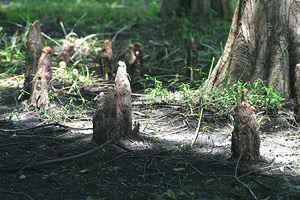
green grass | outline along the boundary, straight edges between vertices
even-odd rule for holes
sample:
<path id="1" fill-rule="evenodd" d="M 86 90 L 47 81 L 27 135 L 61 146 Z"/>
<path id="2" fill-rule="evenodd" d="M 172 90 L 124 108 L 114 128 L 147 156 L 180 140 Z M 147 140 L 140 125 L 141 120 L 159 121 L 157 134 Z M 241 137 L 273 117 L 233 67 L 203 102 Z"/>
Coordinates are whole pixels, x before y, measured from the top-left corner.
<path id="1" fill-rule="evenodd" d="M 143 19 L 156 13 L 159 9 L 157 4 L 153 3 L 142 4 L 142 1 L 138 3 L 132 0 L 121 0 L 115 1 L 103 0 L 99 1 L 93 0 L 75 0 L 77 1 L 63 0 L 60 1 L 56 0 L 47 1 L 39 0 L 32 1 L 24 0 L 18 0 L 13 2 L 10 7 L 6 9 L 6 22 L 21 25 L 28 21 L 39 19 L 44 26 L 54 25 L 56 29 L 59 21 L 63 22 L 67 27 L 67 31 L 71 31 L 75 24 L 77 25 L 76 30 L 77 31 L 84 27 L 84 32 L 86 31 L 103 32 L 105 28 L 109 28 L 111 26 L 119 26 L 131 23 L 135 20 L 138 13 L 142 14 Z M 46 27 L 47 29 L 51 27 Z"/>
<path id="2" fill-rule="evenodd" d="M 76 33 L 78 39 L 95 33 L 98 36 L 86 42 L 85 46 L 91 45 L 96 49 L 103 40 L 117 37 L 113 44 L 115 64 L 119 60 L 123 60 L 128 44 L 139 42 L 143 48 L 146 77 L 138 81 L 143 84 L 154 81 L 153 89 L 148 90 L 154 97 L 183 98 L 188 108 L 193 110 L 194 99 L 188 97 L 195 95 L 190 91 L 202 85 L 207 76 L 213 58 L 218 59 L 221 54 L 230 26 L 230 22 L 219 19 L 210 20 L 202 19 L 195 20 L 188 16 L 178 17 L 171 17 L 164 19 L 159 18 L 159 4 L 154 0 L 73 0 L 51 0 L 46 1 L 38 0 L 33 1 L 25 0 L 16 0 L 5 10 L 6 14 L 5 18 L 0 20 L 0 27 L 4 27 L 0 34 L 0 70 L 7 75 L 17 73 L 22 75 L 25 64 L 25 49 L 26 37 L 21 34 L 17 37 L 20 42 L 16 45 L 11 45 L 11 37 L 17 29 L 21 33 L 31 21 L 40 20 L 42 31 L 53 38 L 56 42 L 63 44 L 66 40 L 66 35 L 71 32 Z M 70 74 L 73 68 L 77 68 L 85 83 L 92 83 L 91 75 L 95 73 L 93 65 L 90 61 L 94 59 L 95 49 L 87 54 L 78 56 L 74 60 L 74 65 L 66 67 L 66 73 Z M 187 63 L 188 53 L 188 45 L 194 40 L 197 48 L 193 55 L 196 61 L 189 67 Z M 80 102 L 85 103 L 78 91 L 77 80 L 72 83 L 71 92 L 78 96 Z M 56 49 L 57 45 L 52 41 L 46 38 L 46 44 Z M 73 103 L 77 99 L 69 98 L 67 103 L 73 108 Z M 54 55 L 53 67 L 57 68 L 58 64 Z M 172 96 L 170 92 L 177 89 L 179 91 Z M 168 88 L 164 90 L 165 84 L 169 84 Z M 53 99 L 57 98 L 53 94 Z"/>
<path id="3" fill-rule="evenodd" d="M 225 117 L 232 112 L 235 105 L 239 102 L 241 102 L 242 89 L 245 88 L 249 91 L 247 95 L 249 103 L 257 109 L 255 110 L 263 111 L 263 114 L 267 116 L 276 116 L 279 110 L 282 106 L 283 99 L 281 97 L 280 93 L 271 85 L 267 86 L 265 82 L 261 80 L 256 80 L 252 83 L 247 82 L 245 83 L 239 82 L 229 87 L 223 88 L 216 88 L 213 92 L 208 94 L 204 86 L 200 86 L 198 91 L 191 88 L 190 84 L 185 83 L 181 83 L 174 90 L 170 90 L 170 88 L 163 86 L 162 81 L 160 81 L 156 78 L 151 77 L 147 80 L 150 81 L 149 86 L 145 91 L 153 101 L 168 103 L 172 104 L 177 102 L 181 104 L 183 108 L 192 114 L 199 108 L 196 107 L 204 107 L 208 111 L 212 112 L 216 116 Z M 199 105 L 199 99 L 204 99 L 204 103 Z"/>
<path id="4" fill-rule="evenodd" d="M 191 79 L 190 73 L 193 72 L 194 76 L 195 84 L 202 82 L 208 71 L 212 57 L 219 58 L 231 23 L 219 19 L 209 21 L 202 19 L 195 21 L 188 17 L 160 19 L 158 14 L 160 9 L 159 5 L 156 1 L 144 0 L 137 1 L 131 0 L 79 0 L 75 1 L 65 0 L 57 1 L 59 0 L 46 1 L 38 0 L 34 1 L 16 0 L 6 11 L 6 19 L 0 20 L 0 24 L 9 35 L 13 34 L 17 30 L 22 31 L 28 23 L 37 19 L 41 22 L 43 32 L 52 37 L 58 39 L 63 38 L 65 34 L 74 31 L 79 37 L 83 37 L 89 34 L 96 33 L 99 40 L 112 39 L 123 27 L 129 26 L 128 30 L 123 31 L 116 40 L 113 47 L 115 52 L 115 60 L 119 60 L 124 58 L 124 53 L 128 44 L 138 42 L 142 44 L 144 51 L 146 73 L 152 76 L 156 76 L 165 82 L 175 77 L 179 77 L 179 80 L 186 81 Z M 187 46 L 193 37 L 198 47 L 196 54 L 197 64 L 191 66 L 187 66 Z M 46 42 L 52 46 L 51 40 Z M 4 48 L 7 53 L 10 49 Z"/>

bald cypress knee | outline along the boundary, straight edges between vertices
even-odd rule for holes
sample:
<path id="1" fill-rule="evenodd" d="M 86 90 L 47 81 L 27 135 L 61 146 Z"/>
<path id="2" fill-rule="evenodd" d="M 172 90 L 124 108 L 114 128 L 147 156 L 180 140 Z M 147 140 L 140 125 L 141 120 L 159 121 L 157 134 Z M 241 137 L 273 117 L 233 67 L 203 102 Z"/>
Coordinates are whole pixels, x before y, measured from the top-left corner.
<path id="1" fill-rule="evenodd" d="M 115 84 L 114 88 L 110 87 L 107 90 L 107 94 L 101 92 L 98 107 L 93 119 L 93 139 L 97 144 L 101 144 L 111 139 L 116 140 L 123 138 L 130 137 L 132 132 L 132 116 L 131 93 L 131 89 L 129 81 L 127 75 L 126 66 L 124 62 L 119 62 L 118 70 L 116 75 Z"/>
<path id="2" fill-rule="evenodd" d="M 99 104 L 96 113 L 93 118 L 93 139 L 97 144 L 101 144 L 107 141 L 107 140 L 119 138 L 118 137 L 117 121 L 116 116 L 116 100 L 113 87 L 109 87 L 106 94 L 102 92 L 101 94 L 100 92 Z"/>
<path id="3" fill-rule="evenodd" d="M 250 161 L 256 161 L 260 159 L 260 147 L 259 126 L 254 112 L 254 108 L 249 104 L 246 97 L 247 91 L 246 89 L 243 89 L 242 94 L 242 102 L 238 103 L 234 110 L 235 110 L 234 125 L 234 129 L 232 133 L 232 142 L 231 146 L 232 156 L 233 159 L 238 159 Z"/>
<path id="4" fill-rule="evenodd" d="M 38 62 L 41 55 L 42 54 L 43 42 L 40 25 L 39 21 L 34 21 L 30 26 L 28 37 L 26 53 L 26 61 L 27 61 L 25 69 L 24 84 L 24 89 L 25 93 L 24 98 L 28 100 L 33 90 L 33 80 L 36 73 L 37 72 Z"/>
<path id="5" fill-rule="evenodd" d="M 133 83 L 141 79 L 142 78 L 143 68 L 143 54 L 141 46 L 141 44 L 137 43 L 136 44 L 128 46 L 127 51 L 125 57 L 125 61 L 128 68 L 128 72 Z"/>
<path id="6" fill-rule="evenodd" d="M 30 105 L 31 105 L 40 109 L 45 108 L 47 109 L 49 106 L 49 99 L 50 83 L 52 76 L 51 66 L 52 58 L 52 49 L 48 46 L 43 48 L 41 57 L 40 57 L 36 74 L 32 82 L 33 86 L 33 89 L 30 95 Z"/>
<path id="7" fill-rule="evenodd" d="M 104 79 L 108 80 L 109 79 L 113 78 L 114 74 L 113 61 L 112 62 L 113 57 L 113 53 L 112 46 L 110 40 L 105 40 L 103 43 L 103 47 L 100 48 L 100 63 L 101 69 L 103 72 Z"/>
<path id="8" fill-rule="evenodd" d="M 115 84 L 116 104 L 117 117 L 118 127 L 121 135 L 123 136 L 127 136 L 131 135 L 132 131 L 132 114 L 131 93 L 131 88 L 130 83 L 127 77 L 127 72 L 126 65 L 125 63 L 120 61 L 115 80 Z"/>

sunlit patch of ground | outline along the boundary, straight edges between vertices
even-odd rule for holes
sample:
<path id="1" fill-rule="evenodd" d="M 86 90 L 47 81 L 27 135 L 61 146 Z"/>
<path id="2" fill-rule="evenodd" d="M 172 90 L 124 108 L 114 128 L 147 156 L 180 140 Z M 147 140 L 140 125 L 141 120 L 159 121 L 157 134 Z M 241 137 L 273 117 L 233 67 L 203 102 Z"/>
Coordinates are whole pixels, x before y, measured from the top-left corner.
<path id="1" fill-rule="evenodd" d="M 173 196 L 185 199 L 211 199 L 215 198 L 230 199 L 252 199 L 251 191 L 259 198 L 272 198 L 278 196 L 291 199 L 297 199 L 299 183 L 299 130 L 285 128 L 269 132 L 261 131 L 261 153 L 267 161 L 249 166 L 227 160 L 230 156 L 230 139 L 232 128 L 231 122 L 204 122 L 205 130 L 201 133 L 194 147 L 190 149 L 190 144 L 193 137 L 197 123 L 195 119 L 184 116 L 178 107 L 145 105 L 133 107 L 133 115 L 134 121 L 140 123 L 140 138 L 124 140 L 120 145 L 112 145 L 86 156 L 52 164 L 35 167 L 29 170 L 22 169 L 36 163 L 79 155 L 98 147 L 91 141 L 92 131 L 92 116 L 94 110 L 82 111 L 86 113 L 84 118 L 65 121 L 60 123 L 67 126 L 61 126 L 48 119 L 43 119 L 31 110 L 24 109 L 20 101 L 16 100 L 22 81 L 20 77 L 5 78 L 1 83 L 0 94 L 5 100 L 1 99 L 0 116 L 0 139 L 1 158 L 0 173 L 1 177 L 0 186 L 0 199 L 10 199 L 15 196 L 26 199 L 26 195 L 36 199 L 96 199 L 100 198 L 115 199 L 169 199 Z M 240 184 L 238 180 L 242 181 L 245 185 Z"/>

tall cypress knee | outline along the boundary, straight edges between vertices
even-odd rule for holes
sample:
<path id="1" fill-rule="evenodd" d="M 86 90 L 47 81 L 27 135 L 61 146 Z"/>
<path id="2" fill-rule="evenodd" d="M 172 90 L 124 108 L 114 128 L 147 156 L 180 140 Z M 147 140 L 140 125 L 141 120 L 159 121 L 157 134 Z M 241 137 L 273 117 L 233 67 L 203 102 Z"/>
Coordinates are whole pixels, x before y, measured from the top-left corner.
<path id="1" fill-rule="evenodd" d="M 37 72 L 38 62 L 41 55 L 42 54 L 43 42 L 40 25 L 39 21 L 34 21 L 30 26 L 27 42 L 26 57 L 26 61 L 27 61 L 25 69 L 24 84 L 24 89 L 25 93 L 24 98 L 27 99 L 29 98 L 33 90 L 33 80 L 36 73 Z"/>
<path id="2" fill-rule="evenodd" d="M 93 139 L 97 144 L 101 144 L 111 139 L 116 140 L 123 138 L 130 137 L 132 133 L 132 116 L 131 93 L 131 89 L 129 81 L 127 75 L 126 66 L 124 62 L 119 62 L 119 65 L 115 81 L 115 85 L 114 88 L 110 87 L 107 89 L 107 93 L 100 93 L 99 105 L 95 114 L 93 118 Z"/>
<path id="3" fill-rule="evenodd" d="M 126 65 L 124 62 L 120 61 L 115 80 L 115 87 L 116 103 L 117 119 L 119 130 L 121 135 L 126 136 L 131 135 L 132 131 L 132 113 L 131 92 L 131 88 L 130 83 L 127 77 L 127 74 Z"/>
<path id="4" fill-rule="evenodd" d="M 41 57 L 40 57 L 36 74 L 32 82 L 33 86 L 33 89 L 30 95 L 30 99 L 31 105 L 36 107 L 40 109 L 45 108 L 47 109 L 49 106 L 49 99 L 50 83 L 52 76 L 51 66 L 52 58 L 52 49 L 48 46 L 43 48 Z"/>

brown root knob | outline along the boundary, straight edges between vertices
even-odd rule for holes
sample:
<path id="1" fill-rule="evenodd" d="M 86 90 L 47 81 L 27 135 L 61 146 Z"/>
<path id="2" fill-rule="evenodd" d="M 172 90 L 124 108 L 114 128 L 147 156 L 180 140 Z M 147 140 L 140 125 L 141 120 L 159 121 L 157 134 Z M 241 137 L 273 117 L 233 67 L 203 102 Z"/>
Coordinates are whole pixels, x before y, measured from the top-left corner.
<path id="1" fill-rule="evenodd" d="M 42 53 L 49 54 L 53 53 L 52 52 L 52 51 L 51 47 L 47 46 L 43 48 Z"/>

